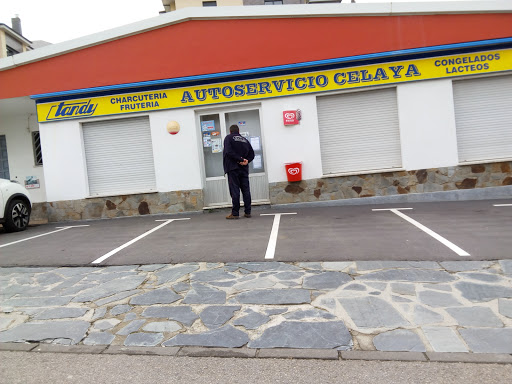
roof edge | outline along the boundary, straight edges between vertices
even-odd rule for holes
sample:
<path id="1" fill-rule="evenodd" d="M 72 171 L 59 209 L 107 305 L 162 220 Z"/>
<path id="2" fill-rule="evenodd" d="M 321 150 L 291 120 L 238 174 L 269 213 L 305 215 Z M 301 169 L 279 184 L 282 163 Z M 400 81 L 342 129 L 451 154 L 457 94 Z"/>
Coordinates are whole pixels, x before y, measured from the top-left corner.
<path id="1" fill-rule="evenodd" d="M 0 71 L 8 70 L 20 66 L 101 44 L 121 38 L 146 32 L 171 25 L 193 20 L 253 19 L 271 18 L 346 17 L 371 16 L 384 16 L 446 14 L 497 13 L 512 13 L 512 2 L 507 0 L 492 0 L 490 1 L 461 1 L 439 2 L 390 3 L 344 3 L 322 4 L 307 4 L 272 6 L 242 6 L 195 8 L 195 7 L 186 8 L 104 31 L 22 53 L 0 60 Z"/>
<path id="2" fill-rule="evenodd" d="M 219 81 L 223 82 L 234 81 L 239 77 L 244 77 L 244 80 L 266 77 L 275 77 L 277 72 L 309 73 L 318 71 L 327 66 L 331 68 L 349 68 L 355 64 L 360 65 L 364 62 L 373 64 L 401 60 L 407 57 L 411 60 L 430 57 L 439 57 L 456 54 L 464 54 L 499 49 L 512 49 L 512 37 L 459 43 L 446 44 L 416 48 L 405 49 L 319 60 L 255 68 L 180 77 L 101 86 L 30 95 L 30 98 L 44 103 L 43 99 L 52 99 L 56 98 L 60 100 L 95 97 L 100 93 L 111 95 L 159 90 L 184 87 L 176 84 L 190 83 L 197 86 L 197 81 L 206 84 L 211 84 Z"/>
<path id="3" fill-rule="evenodd" d="M 33 42 L 29 40 L 22 35 L 17 32 L 6 24 L 4 23 L 0 23 L 0 29 L 4 29 L 4 30 L 12 35 L 18 39 L 23 41 L 24 42 L 29 45 Z"/>

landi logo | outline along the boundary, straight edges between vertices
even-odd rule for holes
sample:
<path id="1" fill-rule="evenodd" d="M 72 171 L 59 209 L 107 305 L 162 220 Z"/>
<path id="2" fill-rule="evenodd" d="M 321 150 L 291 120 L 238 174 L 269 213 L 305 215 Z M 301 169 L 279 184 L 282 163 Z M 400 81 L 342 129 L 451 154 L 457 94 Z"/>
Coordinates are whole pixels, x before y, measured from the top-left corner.
<path id="1" fill-rule="evenodd" d="M 80 117 L 89 116 L 93 115 L 98 105 L 99 104 L 92 104 L 90 99 L 89 101 L 73 102 L 62 102 L 57 105 L 53 105 L 50 110 L 47 116 L 47 120 L 74 118 Z"/>

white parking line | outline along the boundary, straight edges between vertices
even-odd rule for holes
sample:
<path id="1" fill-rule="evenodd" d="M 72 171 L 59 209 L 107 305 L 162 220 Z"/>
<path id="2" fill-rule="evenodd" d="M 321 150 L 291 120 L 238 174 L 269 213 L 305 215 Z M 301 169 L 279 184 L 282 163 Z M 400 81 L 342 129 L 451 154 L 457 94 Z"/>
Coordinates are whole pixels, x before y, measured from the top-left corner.
<path id="1" fill-rule="evenodd" d="M 260 216 L 274 216 L 274 220 L 265 256 L 265 259 L 272 259 L 274 258 L 277 241 L 277 237 L 279 228 L 280 220 L 281 215 L 294 215 L 297 213 L 278 213 L 274 214 L 260 214 Z"/>
<path id="2" fill-rule="evenodd" d="M 80 225 L 76 226 L 73 226 L 57 227 L 56 226 L 57 230 L 42 234 L 34 236 L 20 240 L 5 244 L 1 245 L 0 244 L 0 248 L 15 244 L 33 239 L 48 235 L 66 230 L 72 228 L 84 227 L 88 227 L 90 225 Z"/>
<path id="3" fill-rule="evenodd" d="M 154 220 L 158 222 L 163 221 L 164 223 L 146 232 L 132 240 L 111 251 L 97 259 L 92 262 L 92 264 L 96 264 L 100 263 L 123 249 L 140 240 L 150 234 L 165 226 L 174 221 L 184 220 L 188 220 L 191 218 L 182 218 L 180 219 L 157 220 Z"/>
<path id="4" fill-rule="evenodd" d="M 413 209 L 411 208 L 394 208 L 392 209 L 372 209 L 372 211 L 390 211 L 419 228 L 452 250 L 460 256 L 470 256 L 470 254 L 460 248 L 446 239 L 423 225 L 411 218 L 399 211 L 402 210 Z"/>
<path id="5" fill-rule="evenodd" d="M 512 204 L 494 204 L 495 207 L 501 207 L 508 206 L 512 206 Z"/>

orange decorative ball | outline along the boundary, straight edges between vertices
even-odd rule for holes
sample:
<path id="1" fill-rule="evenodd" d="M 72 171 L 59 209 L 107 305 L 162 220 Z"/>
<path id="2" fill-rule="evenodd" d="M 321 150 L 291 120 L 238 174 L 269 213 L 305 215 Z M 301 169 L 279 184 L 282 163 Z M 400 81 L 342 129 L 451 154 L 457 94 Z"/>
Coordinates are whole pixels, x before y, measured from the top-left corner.
<path id="1" fill-rule="evenodd" d="M 177 134 L 180 130 L 180 126 L 178 122 L 174 121 L 169 121 L 167 124 L 167 130 L 169 134 L 173 135 Z"/>

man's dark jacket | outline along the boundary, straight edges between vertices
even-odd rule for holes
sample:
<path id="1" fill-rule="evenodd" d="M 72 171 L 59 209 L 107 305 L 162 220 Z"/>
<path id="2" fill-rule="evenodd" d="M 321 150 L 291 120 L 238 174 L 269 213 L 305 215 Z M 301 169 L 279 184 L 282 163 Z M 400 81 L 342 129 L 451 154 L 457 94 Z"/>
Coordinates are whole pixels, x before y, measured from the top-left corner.
<path id="1" fill-rule="evenodd" d="M 254 151 L 249 141 L 238 133 L 233 133 L 226 136 L 224 140 L 223 159 L 224 172 L 227 173 L 236 169 L 240 169 L 248 173 L 249 171 L 249 167 L 240 165 L 239 163 L 246 159 L 251 163 L 254 158 Z"/>

